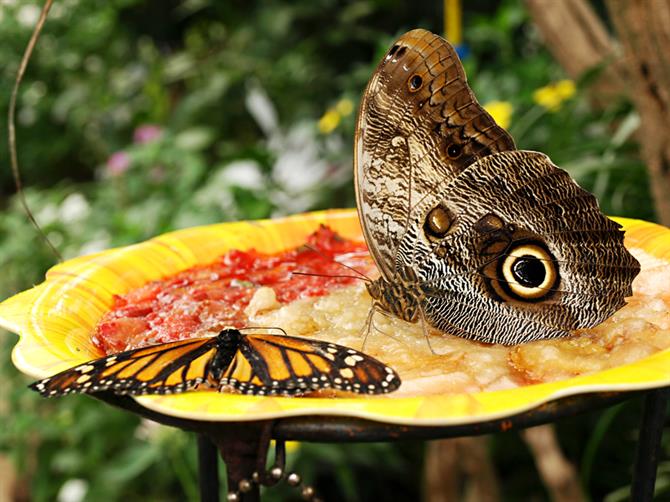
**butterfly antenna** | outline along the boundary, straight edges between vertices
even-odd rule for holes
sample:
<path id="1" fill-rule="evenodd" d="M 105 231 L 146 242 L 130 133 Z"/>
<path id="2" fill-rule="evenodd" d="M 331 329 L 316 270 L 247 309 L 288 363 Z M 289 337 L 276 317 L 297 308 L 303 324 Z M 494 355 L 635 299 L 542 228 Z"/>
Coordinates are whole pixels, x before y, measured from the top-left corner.
<path id="1" fill-rule="evenodd" d="M 360 280 L 368 281 L 370 280 L 359 276 L 347 275 L 331 275 L 315 273 L 301 272 L 291 272 L 292 275 L 311 276 L 317 277 L 340 278 L 348 278 Z"/>
<path id="2" fill-rule="evenodd" d="M 28 205 L 23 189 L 19 168 L 16 144 L 15 117 L 16 113 L 16 104 L 20 85 L 35 46 L 44 25 L 53 0 L 46 0 L 36 25 L 27 46 L 19 66 L 10 98 L 8 116 L 8 143 L 10 155 L 10 164 L 19 200 L 28 218 L 37 231 L 44 242 L 48 246 L 59 261 L 62 261 L 62 256 L 47 236 L 36 220 Z"/>
<path id="3" fill-rule="evenodd" d="M 355 278 L 367 281 L 368 282 L 373 282 L 371 278 L 366 275 L 355 268 L 336 260 L 333 258 L 327 255 L 320 250 L 308 244 L 304 244 L 303 247 L 311 251 L 316 253 L 325 258 L 330 260 L 337 264 L 354 272 L 358 277 L 349 276 L 345 275 L 339 276 L 329 276 L 321 274 L 309 274 L 305 273 L 293 272 L 298 275 L 309 275 L 325 277 L 334 277 Z"/>

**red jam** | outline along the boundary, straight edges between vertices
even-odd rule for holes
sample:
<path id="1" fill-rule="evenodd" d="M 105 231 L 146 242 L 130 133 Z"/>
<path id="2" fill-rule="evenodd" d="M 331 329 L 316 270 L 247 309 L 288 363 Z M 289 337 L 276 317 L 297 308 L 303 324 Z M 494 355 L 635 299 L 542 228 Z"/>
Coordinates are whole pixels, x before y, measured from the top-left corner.
<path id="1" fill-rule="evenodd" d="M 371 261 L 365 244 L 342 238 L 327 227 L 323 226 L 308 238 L 307 245 L 275 254 L 266 254 L 251 250 L 245 251 L 233 250 L 221 256 L 211 264 L 197 266 L 161 280 L 151 282 L 124 295 L 116 295 L 113 309 L 101 319 L 92 338 L 94 344 L 109 354 L 143 346 L 214 334 L 226 326 L 242 327 L 248 323 L 244 311 L 257 289 L 263 286 L 271 287 L 275 292 L 277 300 L 281 305 L 300 298 L 323 296 L 334 288 L 350 285 L 356 281 L 354 272 L 343 267 L 341 262 L 365 273 L 370 270 Z M 297 275 L 292 272 L 303 272 L 316 275 Z"/>

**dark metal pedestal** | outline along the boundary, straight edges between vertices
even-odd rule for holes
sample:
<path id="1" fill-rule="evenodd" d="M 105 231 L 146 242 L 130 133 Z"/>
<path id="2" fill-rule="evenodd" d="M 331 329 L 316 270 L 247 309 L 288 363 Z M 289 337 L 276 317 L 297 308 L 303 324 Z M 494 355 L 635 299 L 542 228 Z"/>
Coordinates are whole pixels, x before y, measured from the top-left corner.
<path id="1" fill-rule="evenodd" d="M 219 498 L 218 453 L 217 448 L 211 440 L 204 434 L 197 434 L 198 460 L 199 484 L 199 493 L 201 502 L 218 502 Z"/>
<path id="2" fill-rule="evenodd" d="M 209 422 L 175 418 L 146 409 L 130 398 L 101 392 L 96 397 L 160 423 L 198 433 L 200 492 L 202 502 L 219 502 L 219 489 L 217 451 L 225 461 L 229 490 L 236 490 L 240 481 L 249 478 L 252 472 L 264 472 L 267 448 L 271 438 L 281 441 L 292 440 L 318 442 L 368 442 L 422 439 L 426 440 L 478 435 L 525 428 L 552 422 L 561 418 L 613 405 L 643 394 L 641 392 L 587 394 L 569 397 L 547 403 L 528 411 L 506 418 L 468 424 L 445 426 L 420 426 L 398 425 L 346 417 L 316 416 L 286 418 L 268 421 L 242 422 Z M 631 499 L 637 502 L 652 501 L 654 488 L 669 389 L 656 389 L 646 392 L 633 474 Z M 258 484 L 249 492 L 244 494 L 243 502 L 257 502 L 259 498 Z"/>
<path id="3" fill-rule="evenodd" d="M 653 498 L 663 429 L 670 390 L 666 389 L 652 390 L 647 394 L 642 415 L 634 467 L 631 494 L 631 501 L 651 501 Z"/>

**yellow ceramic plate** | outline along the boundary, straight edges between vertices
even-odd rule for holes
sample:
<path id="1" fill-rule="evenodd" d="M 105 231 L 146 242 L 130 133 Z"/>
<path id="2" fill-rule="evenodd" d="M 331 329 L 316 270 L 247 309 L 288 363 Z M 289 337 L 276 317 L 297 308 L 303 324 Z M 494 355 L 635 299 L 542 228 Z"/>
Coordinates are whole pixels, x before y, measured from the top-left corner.
<path id="1" fill-rule="evenodd" d="M 278 220 L 219 224 L 173 232 L 139 244 L 74 259 L 53 267 L 47 274 L 45 282 L 0 304 L 0 326 L 19 334 L 21 338 L 13 352 L 13 361 L 19 370 L 35 378 L 42 378 L 102 355 L 91 343 L 90 334 L 98 321 L 113 305 L 113 295 L 125 293 L 148 282 L 202 263 L 207 263 L 228 250 L 254 248 L 266 252 L 275 252 L 300 245 L 321 224 L 326 224 L 347 238 L 362 239 L 356 210 L 339 210 L 305 214 Z M 222 394 L 212 391 L 165 396 L 142 396 L 135 399 L 144 406 L 162 413 L 184 418 L 218 421 L 244 421 L 302 415 L 341 415 L 409 425 L 444 425 L 470 423 L 513 415 L 559 397 L 597 391 L 635 390 L 670 385 L 670 349 L 632 364 L 567 380 L 498 391 L 423 397 L 289 398 Z M 619 219 L 626 229 L 626 246 L 643 248 L 652 255 L 670 262 L 670 229 L 637 220 Z"/>

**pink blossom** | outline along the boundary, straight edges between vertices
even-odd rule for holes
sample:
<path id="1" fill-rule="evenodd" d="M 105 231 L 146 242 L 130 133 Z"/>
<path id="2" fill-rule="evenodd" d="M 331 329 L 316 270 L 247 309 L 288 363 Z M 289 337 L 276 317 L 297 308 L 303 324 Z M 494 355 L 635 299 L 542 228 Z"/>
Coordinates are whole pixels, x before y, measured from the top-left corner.
<path id="1" fill-rule="evenodd" d="M 144 144 L 152 142 L 156 140 L 160 137 L 162 133 L 162 129 L 160 126 L 153 124 L 145 124 L 136 128 L 134 132 L 133 138 L 134 142 L 140 144 Z"/>
<path id="2" fill-rule="evenodd" d="M 130 157 L 127 153 L 122 151 L 119 151 L 112 154 L 108 159 L 106 163 L 106 169 L 109 176 L 114 177 L 122 175 L 130 166 L 131 161 Z"/>

